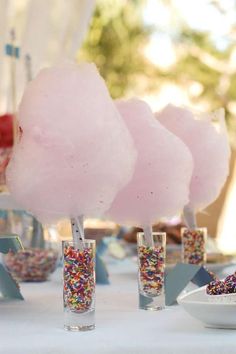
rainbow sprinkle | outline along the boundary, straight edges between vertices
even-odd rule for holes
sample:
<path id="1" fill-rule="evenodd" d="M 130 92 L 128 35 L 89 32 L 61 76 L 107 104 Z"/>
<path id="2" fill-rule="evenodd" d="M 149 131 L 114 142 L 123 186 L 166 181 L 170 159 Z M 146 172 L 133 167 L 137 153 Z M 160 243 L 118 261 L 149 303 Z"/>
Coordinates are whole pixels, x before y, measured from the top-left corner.
<path id="1" fill-rule="evenodd" d="M 58 254 L 56 251 L 49 249 L 50 250 L 44 249 L 33 248 L 29 249 L 20 250 L 16 253 L 11 251 L 4 257 L 6 267 L 13 276 L 13 277 L 19 281 L 44 281 L 48 279 L 49 274 L 55 271 Z"/>
<path id="2" fill-rule="evenodd" d="M 236 275 L 235 273 L 226 277 L 224 283 L 225 281 L 225 286 L 227 294 L 228 293 L 236 293 Z"/>
<path id="3" fill-rule="evenodd" d="M 235 294 L 236 292 L 236 273 L 235 273 L 228 276 L 223 280 L 222 281 L 218 280 L 210 282 L 207 286 L 206 289 L 206 293 L 209 295 L 216 295 L 231 294 Z"/>
<path id="4" fill-rule="evenodd" d="M 95 292 L 95 261 L 94 252 L 92 248 L 86 248 L 82 250 L 77 250 L 70 246 L 65 246 L 64 249 L 64 303 L 65 307 L 69 307 L 71 311 L 78 312 L 83 312 L 89 310 L 92 304 Z"/>
<path id="5" fill-rule="evenodd" d="M 209 283 L 206 288 L 206 293 L 209 295 L 218 295 L 225 294 L 226 292 L 225 285 L 224 281 L 217 280 Z"/>
<path id="6" fill-rule="evenodd" d="M 183 262 L 185 263 L 198 265 L 202 265 L 207 262 L 206 261 L 206 248 L 205 250 L 206 245 L 205 234 L 204 229 L 198 229 L 194 230 L 184 229 L 182 234 L 183 252 Z"/>
<path id="7" fill-rule="evenodd" d="M 164 287 L 164 269 L 165 265 L 164 258 L 164 248 L 156 246 L 154 247 L 142 246 L 138 247 L 139 269 L 139 280 L 140 290 L 146 295 L 154 297 L 160 295 Z"/>

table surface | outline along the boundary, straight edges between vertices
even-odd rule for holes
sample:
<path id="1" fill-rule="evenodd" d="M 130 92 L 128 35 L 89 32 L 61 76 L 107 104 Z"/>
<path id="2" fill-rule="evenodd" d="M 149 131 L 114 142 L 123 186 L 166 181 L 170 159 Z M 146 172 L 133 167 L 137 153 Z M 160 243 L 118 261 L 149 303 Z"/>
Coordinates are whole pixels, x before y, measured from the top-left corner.
<path id="1" fill-rule="evenodd" d="M 126 260 L 114 265 L 109 265 L 111 285 L 97 286 L 96 293 L 96 330 L 87 332 L 66 332 L 63 327 L 61 269 L 57 270 L 52 276 L 51 280 L 43 283 L 25 283 L 20 285 L 26 301 L 0 302 L 0 354 L 68 354 L 72 353 L 79 354 L 91 354 L 95 353 L 108 354 L 118 353 L 131 354 L 151 353 L 167 354 L 192 354 L 196 353 L 209 354 L 221 354 L 236 353 L 236 332 L 232 330 L 205 329 L 202 324 L 189 316 L 180 306 L 173 306 L 161 311 L 153 312 L 138 309 L 138 303 L 136 273 L 136 267 L 132 262 Z"/>

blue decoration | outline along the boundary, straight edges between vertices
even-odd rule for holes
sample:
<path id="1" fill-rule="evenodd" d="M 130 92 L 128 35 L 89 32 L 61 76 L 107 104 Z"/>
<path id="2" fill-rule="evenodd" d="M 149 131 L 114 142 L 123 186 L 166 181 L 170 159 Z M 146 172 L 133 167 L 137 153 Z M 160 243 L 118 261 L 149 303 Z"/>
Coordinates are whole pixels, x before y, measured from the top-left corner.
<path id="1" fill-rule="evenodd" d="M 105 264 L 101 257 L 100 257 L 98 253 L 96 253 L 96 282 L 97 284 L 101 284 L 106 285 L 110 283 L 109 280 L 108 272 Z"/>
<path id="2" fill-rule="evenodd" d="M 104 238 L 102 238 L 97 246 L 97 254 L 100 256 L 102 256 L 106 251 L 108 247 L 108 245 Z"/>
<path id="3" fill-rule="evenodd" d="M 165 278 L 165 301 L 167 306 L 173 305 L 175 303 L 178 296 L 181 292 L 186 287 L 188 283 L 192 281 L 195 285 L 199 286 L 203 286 L 207 284 L 214 279 L 212 275 L 202 266 L 194 265 L 190 264 L 178 263 L 175 267 L 168 272 Z"/>
<path id="4" fill-rule="evenodd" d="M 20 54 L 20 49 L 19 47 L 15 47 L 11 44 L 6 44 L 5 47 L 5 52 L 7 56 L 16 57 L 14 58 L 19 58 Z"/>
<path id="5" fill-rule="evenodd" d="M 0 235 L 0 252 L 5 254 L 9 252 L 9 250 L 14 251 L 12 252 L 17 252 L 18 250 L 23 248 L 21 241 L 19 237 L 19 236 L 13 234 L 11 235 Z"/>
<path id="6" fill-rule="evenodd" d="M 18 285 L 12 277 L 10 273 L 6 271 L 2 264 L 0 264 L 0 290 L 1 294 L 4 299 L 16 299 L 25 300 L 20 292 Z"/>
<path id="7" fill-rule="evenodd" d="M 18 299 L 22 300 L 24 299 L 16 282 L 12 277 L 10 273 L 6 271 L 6 270 L 1 263 L 0 266 L 0 292 L 3 298 L 6 299 Z M 0 252 L 5 254 L 9 252 L 10 250 L 14 252 L 17 252 L 18 250 L 23 248 L 20 239 L 17 235 L 0 235 Z"/>

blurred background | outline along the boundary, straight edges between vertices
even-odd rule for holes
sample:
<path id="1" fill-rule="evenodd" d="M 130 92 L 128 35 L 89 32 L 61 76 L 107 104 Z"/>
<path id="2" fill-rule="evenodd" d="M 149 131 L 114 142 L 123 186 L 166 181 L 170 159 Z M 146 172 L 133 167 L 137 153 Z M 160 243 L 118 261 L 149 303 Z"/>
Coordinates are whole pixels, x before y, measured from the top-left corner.
<path id="1" fill-rule="evenodd" d="M 199 226 L 207 226 L 210 235 L 216 238 L 221 251 L 228 253 L 236 253 L 236 233 L 234 217 L 236 206 L 236 170 L 235 166 L 236 104 L 236 1 L 232 0 L 96 0 L 0 0 L 0 114 L 13 113 L 19 101 L 26 83 L 37 74 L 39 69 L 63 59 L 68 58 L 95 62 L 107 84 L 113 98 L 139 96 L 149 103 L 153 110 L 158 110 L 170 103 L 189 106 L 200 111 L 211 111 L 220 107 L 225 108 L 229 136 L 232 148 L 232 154 L 230 176 L 220 196 L 215 203 L 198 215 Z M 20 48 L 19 58 L 7 55 L 4 48 L 7 43 Z M 2 152 L 2 161 L 6 158 Z M 102 224 L 102 229 L 107 227 Z"/>

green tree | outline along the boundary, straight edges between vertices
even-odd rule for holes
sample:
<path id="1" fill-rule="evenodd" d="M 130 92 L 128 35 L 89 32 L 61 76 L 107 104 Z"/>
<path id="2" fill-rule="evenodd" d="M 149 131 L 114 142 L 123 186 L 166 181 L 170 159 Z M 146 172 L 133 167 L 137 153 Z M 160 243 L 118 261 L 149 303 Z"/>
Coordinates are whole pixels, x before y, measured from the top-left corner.
<path id="1" fill-rule="evenodd" d="M 95 62 L 107 84 L 111 94 L 115 98 L 123 96 L 129 89 L 134 87 L 137 83 L 139 75 L 143 74 L 144 68 L 148 69 L 151 65 L 143 54 L 143 49 L 151 33 L 151 29 L 144 25 L 142 17 L 142 11 L 146 1 L 140 0 L 132 0 L 128 1 L 114 0 L 99 0 L 94 15 L 86 40 L 79 57 L 81 59 Z"/>
<path id="2" fill-rule="evenodd" d="M 236 121 L 233 117 L 236 111 L 236 47 L 235 43 L 236 31 L 236 21 L 231 27 L 228 34 L 228 44 L 223 50 L 218 48 L 215 41 L 207 31 L 200 31 L 190 27 L 181 16 L 174 0 L 158 0 L 168 9 L 172 19 L 170 28 L 162 28 L 158 23 L 151 27 L 144 23 L 143 16 L 144 7 L 147 2 L 143 0 L 98 0 L 96 10 L 84 45 L 78 58 L 95 62 L 106 82 L 113 98 L 117 98 L 131 93 L 141 96 L 148 93 L 158 93 L 163 83 L 175 83 L 188 93 L 190 101 L 197 105 L 204 104 L 207 109 L 212 110 L 222 106 L 226 109 L 228 123 L 232 133 L 236 132 Z M 162 33 L 168 35 L 176 52 L 177 61 L 169 70 L 165 70 L 149 60 L 144 54 L 145 47 L 153 35 Z M 221 0 L 205 0 L 224 16 L 226 12 Z M 197 82 L 203 89 L 196 95 L 192 95 L 189 89 L 191 82 Z M 236 3 L 234 9 L 236 14 Z"/>

